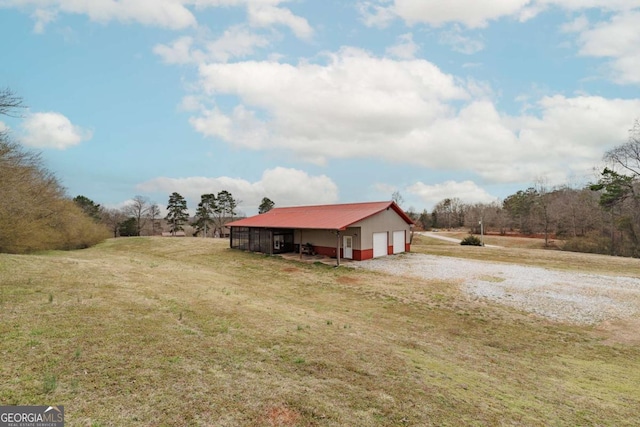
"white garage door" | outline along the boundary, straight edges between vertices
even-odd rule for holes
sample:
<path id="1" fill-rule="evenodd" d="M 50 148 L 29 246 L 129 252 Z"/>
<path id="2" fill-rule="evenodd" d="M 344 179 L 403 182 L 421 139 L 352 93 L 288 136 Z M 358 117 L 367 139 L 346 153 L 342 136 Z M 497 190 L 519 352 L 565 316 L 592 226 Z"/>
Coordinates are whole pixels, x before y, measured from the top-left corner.
<path id="1" fill-rule="evenodd" d="M 394 254 L 401 253 L 405 252 L 405 231 L 394 231 L 393 234 L 393 252 Z"/>
<path id="2" fill-rule="evenodd" d="M 387 246 L 388 246 L 387 241 L 388 241 L 386 231 L 381 233 L 373 233 L 373 257 L 379 257 L 388 255 Z"/>

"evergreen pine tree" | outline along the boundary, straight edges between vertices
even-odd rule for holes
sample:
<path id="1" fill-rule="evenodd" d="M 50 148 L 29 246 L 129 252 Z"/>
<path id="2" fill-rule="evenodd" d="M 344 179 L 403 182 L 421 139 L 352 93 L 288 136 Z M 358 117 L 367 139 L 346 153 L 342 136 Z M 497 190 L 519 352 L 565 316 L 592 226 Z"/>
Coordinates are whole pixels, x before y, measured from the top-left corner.
<path id="1" fill-rule="evenodd" d="M 170 231 L 174 236 L 177 231 L 184 230 L 183 225 L 188 221 L 189 215 L 187 209 L 187 203 L 183 196 L 176 192 L 175 192 L 170 195 L 167 207 L 168 214 L 165 218 L 168 222 L 170 226 Z"/>

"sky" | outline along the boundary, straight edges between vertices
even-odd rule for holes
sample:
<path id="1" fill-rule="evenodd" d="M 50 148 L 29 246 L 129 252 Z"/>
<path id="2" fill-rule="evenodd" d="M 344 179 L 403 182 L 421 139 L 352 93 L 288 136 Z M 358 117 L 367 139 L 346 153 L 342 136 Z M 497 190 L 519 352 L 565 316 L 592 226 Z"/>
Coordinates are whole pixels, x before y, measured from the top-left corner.
<path id="1" fill-rule="evenodd" d="M 596 180 L 604 152 L 626 142 L 640 111 L 640 0 L 52 0 L 0 0 L 0 88 L 9 88 L 23 99 L 26 107 L 17 118 L 0 116 L 0 129 L 8 129 L 16 142 L 40 152 L 46 167 L 58 177 L 70 196 L 83 195 L 107 207 L 119 207 L 138 194 L 164 207 L 172 191 L 184 195 L 192 212 L 203 194 L 229 190 L 240 203 L 239 212 L 252 216 L 264 196 L 281 206 L 390 200 L 395 190 L 402 194 L 404 209 L 429 210 L 442 199 L 456 197 L 466 203 L 490 203 L 537 184 L 581 186 Z"/>

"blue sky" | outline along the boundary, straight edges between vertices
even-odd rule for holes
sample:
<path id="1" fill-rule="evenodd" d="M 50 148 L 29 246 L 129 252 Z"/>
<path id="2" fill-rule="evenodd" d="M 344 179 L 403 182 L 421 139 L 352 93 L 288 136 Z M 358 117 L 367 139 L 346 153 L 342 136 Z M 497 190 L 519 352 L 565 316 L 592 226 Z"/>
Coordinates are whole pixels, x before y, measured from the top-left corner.
<path id="1" fill-rule="evenodd" d="M 495 201 L 540 182 L 546 185 L 580 185 L 593 180 L 605 151 L 627 141 L 628 131 L 640 114 L 640 0 L 341 0 L 0 0 L 0 33 L 3 56 L 0 66 L 0 87 L 8 87 L 21 96 L 28 107 L 20 118 L 1 117 L 0 126 L 25 146 L 40 151 L 47 167 L 59 177 L 71 197 L 82 194 L 105 206 L 118 207 L 140 194 L 163 206 L 174 190 L 184 195 L 193 209 L 203 194 L 227 190 L 241 200 L 240 211 L 253 215 L 262 197 L 270 197 L 278 206 L 384 200 L 397 190 L 403 195 L 405 208 L 426 209 L 448 196 L 470 203 Z"/>

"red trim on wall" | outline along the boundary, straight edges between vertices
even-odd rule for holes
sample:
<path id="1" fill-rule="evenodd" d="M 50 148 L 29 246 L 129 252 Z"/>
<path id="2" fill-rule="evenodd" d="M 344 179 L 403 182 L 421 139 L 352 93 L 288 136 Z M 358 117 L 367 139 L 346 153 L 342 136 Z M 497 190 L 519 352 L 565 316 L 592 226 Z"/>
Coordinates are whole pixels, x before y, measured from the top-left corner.
<path id="1" fill-rule="evenodd" d="M 317 254 L 330 257 L 336 257 L 336 248 L 334 247 L 329 247 L 315 246 L 314 244 L 314 249 Z"/>
<path id="2" fill-rule="evenodd" d="M 374 258 L 373 257 L 373 249 L 367 249 L 363 250 L 354 250 L 354 259 L 361 260 L 365 260 Z M 355 257 L 358 256 L 358 258 Z"/>
<path id="3" fill-rule="evenodd" d="M 393 246 L 388 246 L 388 253 L 386 254 L 390 255 L 393 255 Z"/>
<path id="4" fill-rule="evenodd" d="M 410 245 L 411 247 L 410 243 L 405 243 L 405 252 L 410 252 Z"/>

